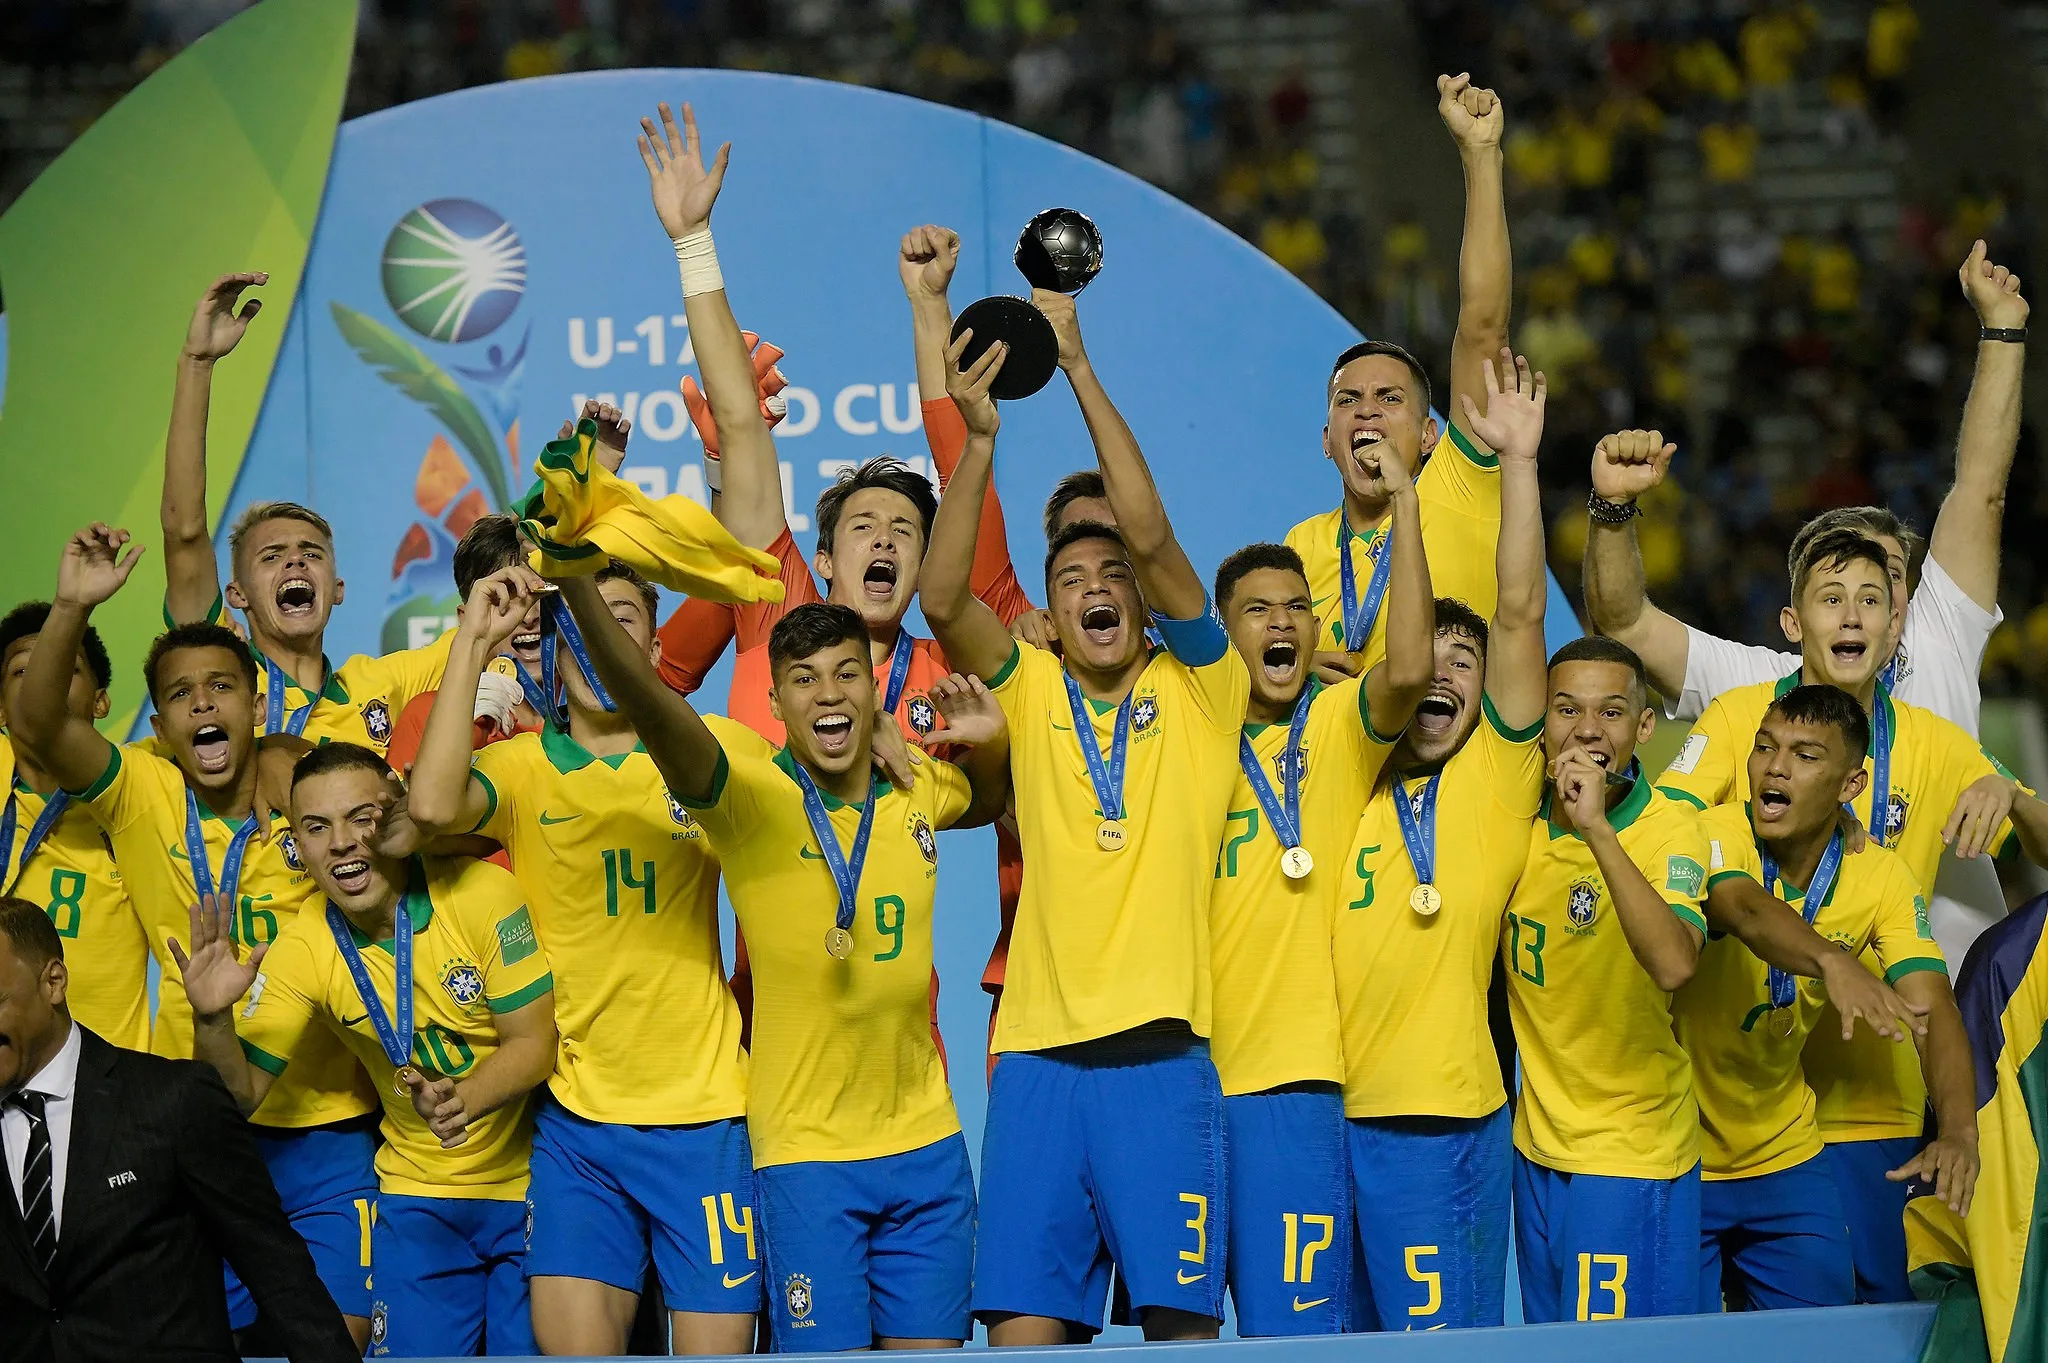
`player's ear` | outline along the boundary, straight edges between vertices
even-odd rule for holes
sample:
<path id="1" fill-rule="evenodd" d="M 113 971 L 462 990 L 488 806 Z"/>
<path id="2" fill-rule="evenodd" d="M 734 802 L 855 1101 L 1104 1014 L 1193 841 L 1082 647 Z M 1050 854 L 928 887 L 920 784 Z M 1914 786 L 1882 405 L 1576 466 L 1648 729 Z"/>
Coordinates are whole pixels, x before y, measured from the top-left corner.
<path id="1" fill-rule="evenodd" d="M 1851 768 L 1842 784 L 1838 800 L 1843 804 L 1850 804 L 1862 794 L 1868 783 L 1868 774 L 1866 768 L 1859 764 Z"/>
<path id="2" fill-rule="evenodd" d="M 1434 416 L 1425 416 L 1419 446 L 1419 454 L 1425 458 L 1432 454 L 1441 437 L 1441 429 Z"/>
<path id="3" fill-rule="evenodd" d="M 334 604 L 338 606 L 342 603 L 345 597 L 345 581 L 337 577 L 334 588 Z"/>
<path id="4" fill-rule="evenodd" d="M 1646 706 L 1641 713 L 1635 740 L 1637 745 L 1648 743 L 1654 735 L 1658 726 L 1658 716 L 1655 707 Z"/>
<path id="5" fill-rule="evenodd" d="M 153 732 L 160 741 L 168 741 L 167 736 L 164 732 L 161 712 L 153 709 L 150 718 Z"/>
<path id="6" fill-rule="evenodd" d="M 771 683 L 768 692 L 769 705 L 772 717 L 779 723 L 786 724 L 786 720 L 776 691 Z"/>
<path id="7" fill-rule="evenodd" d="M 248 600 L 236 581 L 230 580 L 224 587 L 222 592 L 224 603 L 233 610 L 245 612 L 248 608 Z"/>
<path id="8" fill-rule="evenodd" d="M 663 644 L 659 635 L 655 634 L 650 639 L 648 649 L 648 659 L 651 666 L 655 668 L 658 674 L 663 652 Z"/>
<path id="9" fill-rule="evenodd" d="M 833 577 L 832 564 L 830 557 L 822 548 L 814 552 L 813 563 L 814 569 L 822 580 L 828 584 L 828 589 Z"/>
<path id="10" fill-rule="evenodd" d="M 1781 629 L 1790 643 L 1797 645 L 1802 641 L 1802 631 L 1796 611 L 1790 604 L 1781 609 Z"/>
<path id="11" fill-rule="evenodd" d="M 104 720 L 110 714 L 111 706 L 109 692 L 104 689 L 100 689 L 95 692 L 93 707 L 93 717 L 95 721 Z"/>

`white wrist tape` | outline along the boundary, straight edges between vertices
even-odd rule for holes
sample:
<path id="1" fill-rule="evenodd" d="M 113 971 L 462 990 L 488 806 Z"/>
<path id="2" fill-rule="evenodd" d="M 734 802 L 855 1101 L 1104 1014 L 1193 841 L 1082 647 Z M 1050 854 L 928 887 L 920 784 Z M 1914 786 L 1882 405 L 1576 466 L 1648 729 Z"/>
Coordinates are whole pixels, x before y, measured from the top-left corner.
<path id="1" fill-rule="evenodd" d="M 724 289 L 711 231 L 708 227 L 683 237 L 672 239 L 678 261 L 683 295 L 687 298 Z"/>
<path id="2" fill-rule="evenodd" d="M 703 460 L 704 477 L 709 490 L 714 493 L 722 492 L 722 462 L 718 455 L 706 451 Z"/>

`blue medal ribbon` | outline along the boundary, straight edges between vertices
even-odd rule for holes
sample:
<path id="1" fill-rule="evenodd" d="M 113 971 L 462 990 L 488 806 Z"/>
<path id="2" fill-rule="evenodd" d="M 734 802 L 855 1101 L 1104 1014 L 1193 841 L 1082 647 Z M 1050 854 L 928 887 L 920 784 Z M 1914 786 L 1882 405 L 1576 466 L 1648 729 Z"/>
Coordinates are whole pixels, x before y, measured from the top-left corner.
<path id="1" fill-rule="evenodd" d="M 542 600 L 540 646 L 542 678 L 538 689 L 521 666 L 518 678 L 529 704 L 566 733 L 569 725 L 566 686 L 557 681 L 557 637 L 567 645 L 578 668 L 601 708 L 608 713 L 618 708 L 599 678 L 580 630 L 568 608 L 562 605 L 558 596 L 552 594 Z"/>
<path id="2" fill-rule="evenodd" d="M 235 904 L 241 873 L 249 842 L 264 824 L 258 812 L 254 809 L 232 836 L 223 861 L 218 883 L 214 877 L 202 828 L 200 807 L 196 796 L 188 786 L 185 840 L 197 897 L 202 898 L 216 894 Z"/>
<path id="3" fill-rule="evenodd" d="M 1074 677 L 1062 670 L 1076 737 L 1086 764 L 1102 819 L 1119 821 L 1124 818 L 1123 785 L 1135 687 L 1121 701 L 1115 717 L 1111 753 L 1106 767 L 1094 730 L 1090 708 Z"/>
<path id="4" fill-rule="evenodd" d="M 1363 604 L 1358 601 L 1355 570 L 1348 544 L 1352 536 L 1347 513 L 1340 513 L 1338 553 L 1344 636 L 1341 642 L 1347 651 L 1362 651 L 1366 648 L 1380 612 L 1389 585 L 1391 566 L 1391 522 L 1383 534 L 1380 552 L 1374 563 Z"/>
<path id="5" fill-rule="evenodd" d="M 1302 763 L 1300 745 L 1315 688 L 1312 681 L 1298 698 L 1287 731 L 1287 741 L 1280 758 L 1283 781 L 1282 793 L 1276 796 L 1249 737 L 1240 733 L 1240 766 L 1269 824 L 1283 848 L 1290 849 L 1301 846 L 1300 793 Z"/>
<path id="6" fill-rule="evenodd" d="M 1826 900 L 1839 871 L 1844 851 L 1843 834 L 1837 829 L 1830 837 L 1805 893 L 1802 905 L 1802 917 L 1810 927 Z M 1768 1001 L 1773 1010 L 1790 1007 L 1796 1001 L 1796 983 L 1791 973 L 1771 966 L 1768 977 Z M 1781 872 L 1775 858 L 1759 844 L 1766 893 L 1776 894 L 1775 885 Z"/>
<path id="7" fill-rule="evenodd" d="M 382 1003 L 352 936 L 348 922 L 341 910 L 329 901 L 325 913 L 326 922 L 351 975 L 356 990 L 386 1056 L 395 1068 L 402 1070 L 411 1063 L 414 1007 L 413 982 L 413 926 L 410 909 L 411 891 L 401 896 L 394 916 L 395 1022 Z"/>
<path id="8" fill-rule="evenodd" d="M 8 892 L 65 811 L 71 800 L 69 793 L 60 789 L 49 797 L 41 813 L 31 826 L 17 862 L 13 860 L 14 845 L 18 824 L 18 793 L 10 790 L 4 810 L 0 815 L 0 893 Z"/>
<path id="9" fill-rule="evenodd" d="M 1430 775 L 1422 787 L 1420 801 L 1411 801 L 1405 781 L 1398 777 L 1394 781 L 1397 816 L 1405 848 L 1420 885 L 1435 885 L 1435 818 L 1441 771 Z"/>
<path id="10" fill-rule="evenodd" d="M 272 735 L 282 732 L 294 737 L 301 736 L 308 723 L 311 712 L 319 697 L 315 695 L 303 706 L 294 711 L 287 720 L 285 713 L 285 691 L 290 681 L 281 666 L 266 656 L 266 712 L 265 735 Z"/>
<path id="11" fill-rule="evenodd" d="M 800 761 L 793 760 L 791 766 L 802 794 L 806 818 L 820 846 L 820 850 L 837 887 L 838 901 L 835 923 L 840 930 L 850 930 L 854 917 L 859 884 L 867 853 L 874 815 L 881 796 L 871 788 L 862 811 L 850 854 L 843 854 L 815 782 Z"/>
<path id="12" fill-rule="evenodd" d="M 1871 715 L 1872 739 L 1871 826 L 1867 833 L 1880 846 L 1885 845 L 1889 831 L 1890 775 L 1893 736 L 1891 730 L 1888 690 L 1880 683 L 1875 697 Z"/>
<path id="13" fill-rule="evenodd" d="M 1889 691 L 1895 688 L 1897 684 L 1897 675 L 1899 667 L 1899 655 L 1896 650 L 1892 657 L 1885 665 L 1878 677 L 1878 683 L 1884 690 Z"/>
<path id="14" fill-rule="evenodd" d="M 893 716 L 901 700 L 914 650 L 914 642 L 908 631 L 899 628 L 898 637 L 893 650 L 882 711 Z"/>

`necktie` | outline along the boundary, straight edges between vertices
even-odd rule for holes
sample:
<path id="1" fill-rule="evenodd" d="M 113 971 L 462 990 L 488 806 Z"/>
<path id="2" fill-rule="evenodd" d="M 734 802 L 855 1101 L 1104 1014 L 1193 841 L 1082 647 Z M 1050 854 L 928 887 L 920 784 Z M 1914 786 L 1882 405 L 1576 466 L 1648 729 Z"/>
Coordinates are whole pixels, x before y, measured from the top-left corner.
<path id="1" fill-rule="evenodd" d="M 57 1246 L 57 1230 L 55 1220 L 52 1150 L 45 1118 L 46 1093 L 24 1090 L 7 1100 L 27 1116 L 29 1131 L 20 1198 L 23 1219 L 37 1261 L 47 1274 L 53 1262 Z"/>

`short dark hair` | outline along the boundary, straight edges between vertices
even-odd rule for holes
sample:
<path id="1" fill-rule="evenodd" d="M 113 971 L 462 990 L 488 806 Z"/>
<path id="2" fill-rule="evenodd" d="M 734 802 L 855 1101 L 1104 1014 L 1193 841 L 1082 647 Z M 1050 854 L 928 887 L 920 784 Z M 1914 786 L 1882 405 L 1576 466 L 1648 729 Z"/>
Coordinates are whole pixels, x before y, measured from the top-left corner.
<path id="1" fill-rule="evenodd" d="M 857 611 L 843 604 L 827 602 L 812 602 L 793 608 L 774 625 L 768 643 L 771 676 L 780 672 L 784 666 L 813 656 L 825 649 L 844 642 L 853 641 L 865 646 L 869 638 L 867 626 Z"/>
<path id="2" fill-rule="evenodd" d="M 1056 483 L 1044 506 L 1043 517 L 1043 535 L 1048 542 L 1054 539 L 1061 528 L 1061 520 L 1068 507 L 1080 500 L 1107 500 L 1105 479 L 1099 469 L 1084 469 L 1066 475 Z"/>
<path id="3" fill-rule="evenodd" d="M 1883 534 L 1898 541 L 1906 558 L 1909 572 L 1913 562 L 1919 557 L 1925 541 L 1912 526 L 1888 509 L 1874 506 L 1832 508 L 1811 518 L 1795 533 L 1788 551 L 1788 571 L 1795 580 L 1813 542 L 1818 536 L 1839 530 L 1851 530 L 1872 538 Z"/>
<path id="4" fill-rule="evenodd" d="M 366 746 L 344 741 L 322 743 L 302 756 L 293 767 L 291 784 L 294 791 L 299 784 L 311 779 L 339 771 L 354 770 L 370 771 L 394 783 L 398 779 L 385 758 Z"/>
<path id="5" fill-rule="evenodd" d="M 159 703 L 158 678 L 161 662 L 176 651 L 213 648 L 225 650 L 234 656 L 253 694 L 257 684 L 257 671 L 254 657 L 247 643 L 232 629 L 210 622 L 194 622 L 175 626 L 157 637 L 144 660 L 145 685 L 153 703 Z"/>
<path id="6" fill-rule="evenodd" d="M 16 606 L 0 619 L 0 660 L 4 660 L 8 651 L 21 640 L 39 635 L 45 625 L 52 605 L 45 601 L 27 601 Z M 103 690 L 111 686 L 112 666 L 108 652 L 96 628 L 87 624 L 81 647 L 97 688 Z"/>
<path id="7" fill-rule="evenodd" d="M 1446 633 L 1460 633 L 1474 639 L 1483 655 L 1488 645 L 1490 632 L 1487 620 L 1462 599 L 1451 597 L 1437 597 L 1434 602 L 1434 634 L 1440 636 Z"/>
<path id="8" fill-rule="evenodd" d="M 817 547 L 819 552 L 829 555 L 832 551 L 837 526 L 847 502 L 854 493 L 869 488 L 879 488 L 898 493 L 913 503 L 920 517 L 923 537 L 928 545 L 938 500 L 928 479 L 892 456 L 883 455 L 868 459 L 854 468 L 842 471 L 834 482 L 821 493 L 816 505 Z"/>
<path id="9" fill-rule="evenodd" d="M 1803 554 L 1791 564 L 1791 587 L 1795 603 L 1814 572 L 1825 567 L 1837 567 L 1860 561 L 1873 564 L 1889 583 L 1889 560 L 1881 544 L 1860 530 L 1849 528 L 1834 528 L 1813 536 L 1803 545 Z"/>
<path id="10" fill-rule="evenodd" d="M 458 595 L 464 603 L 477 582 L 507 567 L 524 563 L 525 555 L 519 536 L 519 519 L 509 514 L 493 513 L 479 517 L 463 535 L 454 552 L 453 573 Z"/>
<path id="11" fill-rule="evenodd" d="M 1305 566 L 1297 551 L 1282 544 L 1263 542 L 1246 546 L 1230 554 L 1218 567 L 1214 581 L 1213 606 L 1219 612 L 1223 611 L 1230 594 L 1241 581 L 1252 572 L 1269 569 L 1293 572 L 1306 580 Z"/>
<path id="12" fill-rule="evenodd" d="M 636 587 L 652 624 L 659 625 L 658 613 L 659 599 L 656 586 L 630 566 L 613 558 L 593 576 L 597 585 L 610 581 L 624 581 Z"/>
<path id="13" fill-rule="evenodd" d="M 1870 727 L 1868 716 L 1860 703 L 1846 691 L 1832 685 L 1810 684 L 1795 687 L 1774 700 L 1768 711 L 1794 723 L 1830 725 L 1837 728 L 1844 738 L 1848 751 L 1858 764 L 1870 747 Z"/>
<path id="14" fill-rule="evenodd" d="M 1083 520 L 1074 522 L 1064 527 L 1052 537 L 1046 553 L 1044 575 L 1049 591 L 1053 567 L 1060 554 L 1073 544 L 1092 539 L 1099 539 L 1113 542 L 1121 549 L 1124 545 L 1123 538 L 1117 529 L 1101 522 Z"/>
<path id="15" fill-rule="evenodd" d="M 1571 641 L 1561 647 L 1548 659 L 1547 670 L 1554 670 L 1562 664 L 1574 662 L 1592 662 L 1614 664 L 1629 669 L 1643 704 L 1647 707 L 1650 684 L 1646 669 L 1638 654 L 1631 648 L 1617 640 L 1601 635 L 1587 635 Z"/>
<path id="16" fill-rule="evenodd" d="M 1429 377 L 1421 362 L 1407 349 L 1395 343 L 1382 340 L 1366 340 L 1348 347 L 1337 357 L 1326 385 L 1326 400 L 1335 393 L 1337 377 L 1346 366 L 1360 359 L 1376 355 L 1384 355 L 1397 359 L 1407 367 L 1419 388 L 1426 412 L 1432 401 L 1432 389 Z"/>
<path id="17" fill-rule="evenodd" d="M 47 911 L 41 906 L 18 896 L 0 896 L 0 932 L 33 973 L 39 974 L 50 960 L 64 960 L 62 939 Z"/>
<path id="18" fill-rule="evenodd" d="M 247 537 L 258 525 L 273 518 L 299 521 L 313 528 L 332 545 L 334 537 L 331 525 L 322 515 L 301 504 L 283 499 L 256 503 L 247 508 L 235 521 L 229 533 L 230 565 L 238 564 L 240 552 Z"/>

